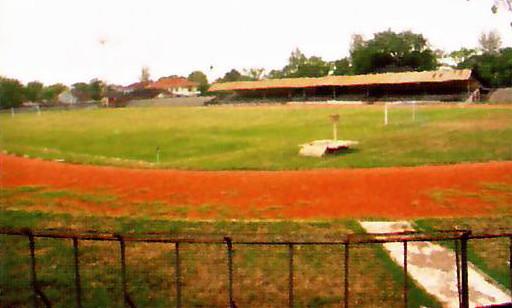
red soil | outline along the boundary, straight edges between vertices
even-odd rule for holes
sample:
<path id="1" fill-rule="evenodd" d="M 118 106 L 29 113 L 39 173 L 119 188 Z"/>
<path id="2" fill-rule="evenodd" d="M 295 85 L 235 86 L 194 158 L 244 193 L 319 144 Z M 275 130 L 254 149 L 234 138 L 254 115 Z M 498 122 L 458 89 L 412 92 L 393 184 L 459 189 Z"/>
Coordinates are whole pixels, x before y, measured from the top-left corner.
<path id="1" fill-rule="evenodd" d="M 122 168 L 76 165 L 16 157 L 7 155 L 0 155 L 2 186 L 7 187 L 26 185 L 42 185 L 57 189 L 66 189 L 87 192 L 99 192 L 116 195 L 123 201 L 164 201 L 171 206 L 176 205 L 194 207 L 205 204 L 225 206 L 239 213 L 241 217 L 251 218 L 251 211 L 264 210 L 273 207 L 278 209 L 278 217 L 295 218 L 351 218 L 377 217 L 400 218 L 485 215 L 494 213 L 496 204 L 486 203 L 482 200 L 462 198 L 452 201 L 448 205 L 432 198 L 432 191 L 439 189 L 452 189 L 463 192 L 481 192 L 483 183 L 501 183 L 512 186 L 512 162 L 499 162 L 406 168 L 350 169 L 296 171 L 191 171 L 126 169 Z M 91 212 L 101 213 L 101 207 L 90 205 Z"/>

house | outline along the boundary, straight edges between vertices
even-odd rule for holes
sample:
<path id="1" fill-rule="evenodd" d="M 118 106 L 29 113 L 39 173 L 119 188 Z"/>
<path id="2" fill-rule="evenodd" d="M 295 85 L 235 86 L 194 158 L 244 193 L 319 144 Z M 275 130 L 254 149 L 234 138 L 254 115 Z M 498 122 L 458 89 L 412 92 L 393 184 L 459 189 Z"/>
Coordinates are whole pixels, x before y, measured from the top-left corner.
<path id="1" fill-rule="evenodd" d="M 62 103 L 63 104 L 75 104 L 78 102 L 78 98 L 73 94 L 71 90 L 65 90 L 59 94 L 57 98 L 58 102 Z"/>
<path id="2" fill-rule="evenodd" d="M 133 92 L 137 90 L 141 90 L 146 88 L 153 82 L 149 81 L 139 81 L 141 82 L 136 82 L 124 87 L 119 88 L 119 91 L 123 93 L 124 94 L 128 94 Z"/>
<path id="3" fill-rule="evenodd" d="M 157 81 L 152 83 L 147 86 L 148 89 L 152 89 L 161 90 L 166 92 L 172 96 L 187 96 L 189 97 L 193 96 L 197 96 L 201 93 L 198 90 L 199 84 L 195 82 L 189 80 L 183 77 L 172 76 L 170 77 L 165 77 L 161 78 Z"/>
<path id="4" fill-rule="evenodd" d="M 469 68 L 462 70 L 447 70 L 412 72 L 385 73 L 347 76 L 329 76 L 314 78 L 293 78 L 217 83 L 213 84 L 208 91 L 236 99 L 262 99 L 272 98 L 291 99 L 298 98 L 302 100 L 317 98 L 343 100 L 374 101 L 419 100 L 452 101 L 473 101 L 479 98 L 478 92 L 482 88 L 480 83 Z"/>

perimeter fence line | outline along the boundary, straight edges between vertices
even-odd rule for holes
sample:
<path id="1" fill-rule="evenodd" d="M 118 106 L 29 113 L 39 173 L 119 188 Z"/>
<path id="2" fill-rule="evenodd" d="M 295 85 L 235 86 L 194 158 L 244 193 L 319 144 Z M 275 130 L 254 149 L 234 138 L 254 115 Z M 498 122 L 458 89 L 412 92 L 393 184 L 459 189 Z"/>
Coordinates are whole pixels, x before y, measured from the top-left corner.
<path id="1" fill-rule="evenodd" d="M 117 242 L 119 246 L 119 262 L 121 270 L 121 279 L 124 302 L 126 307 L 138 307 L 128 291 L 128 284 L 126 272 L 126 243 L 131 242 L 168 244 L 173 245 L 175 262 L 174 281 L 176 292 L 176 307 L 181 308 L 183 304 L 182 291 L 183 286 L 182 277 L 182 256 L 179 251 L 182 244 L 198 244 L 217 245 L 225 248 L 227 260 L 225 267 L 227 278 L 227 294 L 226 305 L 231 308 L 238 307 L 233 292 L 234 274 L 233 251 L 235 246 L 276 246 L 288 248 L 288 306 L 293 308 L 295 303 L 294 288 L 294 274 L 296 270 L 295 257 L 295 247 L 300 246 L 339 246 L 343 254 L 343 301 L 339 304 L 343 307 L 348 308 L 350 296 L 350 248 L 361 245 L 372 245 L 390 243 L 403 243 L 403 307 L 408 307 L 409 303 L 408 252 L 408 242 L 430 242 L 453 241 L 455 249 L 455 259 L 457 274 L 457 287 L 460 307 L 469 308 L 468 267 L 468 241 L 475 240 L 504 238 L 509 239 L 509 267 L 510 287 L 512 291 L 512 230 L 506 229 L 496 229 L 492 231 L 476 232 L 469 230 L 438 230 L 430 232 L 411 231 L 384 233 L 374 233 L 348 234 L 341 236 L 339 240 L 310 240 L 306 241 L 296 240 L 291 241 L 239 240 L 230 236 L 190 237 L 177 237 L 168 232 L 122 233 L 108 233 L 91 230 L 83 231 L 56 229 L 35 230 L 24 228 L 0 228 L 0 235 L 26 237 L 30 258 L 30 270 L 33 304 L 37 308 L 41 302 L 45 307 L 52 307 L 52 303 L 43 291 L 37 278 L 36 261 L 36 238 L 43 238 L 69 240 L 73 248 L 74 283 L 76 307 L 83 307 L 82 288 L 80 272 L 80 241 L 98 241 Z"/>

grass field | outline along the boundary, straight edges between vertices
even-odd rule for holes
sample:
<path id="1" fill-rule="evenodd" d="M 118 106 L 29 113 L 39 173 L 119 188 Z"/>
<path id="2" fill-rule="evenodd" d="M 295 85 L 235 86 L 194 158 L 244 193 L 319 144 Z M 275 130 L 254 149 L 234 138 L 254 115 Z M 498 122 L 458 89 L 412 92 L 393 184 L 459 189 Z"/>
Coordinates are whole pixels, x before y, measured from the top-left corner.
<path id="1" fill-rule="evenodd" d="M 320 108 L 302 106 L 261 107 L 161 108 L 114 109 L 46 112 L 40 116 L 36 114 L 0 115 L 1 149 L 12 153 L 79 163 L 137 167 L 216 170 L 275 170 L 354 167 L 407 166 L 512 159 L 512 108 L 500 106 L 474 107 L 418 106 L 416 121 L 412 121 L 410 107 L 393 107 L 390 111 L 390 125 L 383 126 L 383 106 L 338 107 Z M 168 231 L 172 235 L 232 237 L 265 240 L 311 240 L 340 238 L 343 234 L 363 232 L 355 219 L 292 220 L 274 213 L 284 210 L 278 205 L 268 206 L 251 216 L 258 218 L 278 217 L 276 221 L 244 221 L 245 212 L 221 204 L 183 205 L 169 204 L 164 201 L 124 200 L 115 189 L 88 190 L 27 184 L 0 189 L 0 227 L 8 227 L 92 229 L 110 232 Z M 287 306 L 287 247 L 249 247 L 235 246 L 234 251 L 234 297 L 240 307 Z M 402 302 L 403 273 L 380 245 L 361 245 L 351 250 L 351 307 L 393 307 Z M 343 247 L 296 246 L 296 307 L 339 307 L 343 299 Z M 128 288 L 138 306 L 166 307 L 175 305 L 173 245 L 153 244 L 127 243 Z M 226 307 L 226 248 L 213 245 L 183 245 L 183 307 Z M 412 222 L 421 230 L 460 228 L 482 229 L 508 227 L 512 222 L 510 214 L 511 185 L 493 180 L 472 192 L 434 187 L 427 197 L 445 206 L 477 200 L 495 204 L 496 208 L 485 217 L 473 218 L 418 219 Z M 81 265 L 85 307 L 123 307 L 118 244 L 81 241 Z M 69 240 L 37 239 L 36 248 L 38 278 L 44 291 L 57 307 L 71 307 L 74 303 L 72 244 Z M 24 307 L 31 305 L 30 267 L 27 238 L 0 236 L 0 307 Z M 511 285 L 508 270 L 508 240 L 487 240 L 469 242 L 469 260 L 507 289 Z M 330 137 L 331 129 L 328 116 L 333 113 L 341 114 L 340 138 L 360 141 L 358 149 L 340 155 L 320 159 L 299 157 L 297 144 Z M 439 303 L 411 281 L 410 307 L 440 307 Z M 156 163 L 155 150 L 160 147 L 160 163 Z M 197 221 L 193 217 L 208 217 L 209 221 Z M 450 248 L 452 243 L 441 243 Z"/>
<path id="2" fill-rule="evenodd" d="M 239 107 L 147 108 L 65 111 L 46 112 L 39 116 L 35 114 L 20 114 L 12 118 L 6 114 L 0 115 L 1 148 L 9 152 L 51 159 L 60 159 L 80 163 L 187 169 L 226 170 L 242 170 L 247 169 L 270 170 L 350 167 L 407 166 L 512 159 L 512 108 L 500 106 L 472 107 L 421 106 L 417 108 L 416 122 L 411 119 L 411 107 L 394 107 L 390 109 L 390 125 L 383 126 L 383 106 L 371 106 L 326 108 L 278 106 L 274 107 Z M 336 156 L 321 159 L 298 157 L 298 145 L 309 141 L 331 137 L 331 126 L 327 115 L 338 112 L 341 116 L 340 138 L 360 141 L 360 146 L 353 151 Z M 156 164 L 156 147 L 160 149 L 160 163 Z"/>

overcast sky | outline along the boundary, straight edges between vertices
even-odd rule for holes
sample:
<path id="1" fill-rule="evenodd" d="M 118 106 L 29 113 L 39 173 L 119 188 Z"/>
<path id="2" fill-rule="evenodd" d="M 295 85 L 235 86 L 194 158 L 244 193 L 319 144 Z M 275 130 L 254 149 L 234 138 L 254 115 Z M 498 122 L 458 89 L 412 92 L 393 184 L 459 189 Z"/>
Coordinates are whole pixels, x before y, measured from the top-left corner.
<path id="1" fill-rule="evenodd" d="M 318 55 L 329 61 L 347 56 L 352 33 L 360 33 L 369 39 L 373 33 L 390 28 L 395 31 L 410 30 L 424 34 L 434 47 L 449 51 L 465 46 L 474 47 L 478 45 L 478 35 L 484 31 L 496 30 L 501 34 L 504 46 L 512 46 L 512 13 L 503 11 L 495 16 L 491 12 L 492 0 L 312 0 L 178 0 L 118 0 L 0 0 L 0 75 L 19 79 L 24 82 L 38 80 L 47 83 L 61 82 L 68 84 L 97 77 L 112 83 L 127 84 L 137 80 L 142 66 L 149 66 L 152 78 L 170 74 L 186 75 L 194 70 L 202 70 L 213 80 L 232 68 L 241 69 L 250 67 L 279 68 L 285 65 L 291 50 L 298 47 L 307 55 Z"/>

